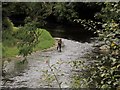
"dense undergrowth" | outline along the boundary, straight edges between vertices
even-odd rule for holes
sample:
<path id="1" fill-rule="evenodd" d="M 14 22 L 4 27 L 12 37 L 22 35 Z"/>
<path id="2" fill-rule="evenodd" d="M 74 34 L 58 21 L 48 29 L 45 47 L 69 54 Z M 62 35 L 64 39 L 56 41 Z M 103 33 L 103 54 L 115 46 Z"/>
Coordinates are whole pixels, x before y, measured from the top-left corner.
<path id="1" fill-rule="evenodd" d="M 54 40 L 53 38 L 47 30 L 38 28 L 35 28 L 35 30 L 32 30 L 35 32 L 31 32 L 30 29 L 29 31 L 30 27 L 26 25 L 27 26 L 21 27 L 14 27 L 14 26 L 11 21 L 7 18 L 5 22 L 6 22 L 8 23 L 4 23 L 10 28 L 7 28 L 3 31 L 2 36 L 3 36 L 2 45 L 2 56 L 5 57 L 15 57 L 15 56 L 20 54 L 24 55 L 26 55 L 21 53 L 21 52 L 25 52 L 26 50 L 26 53 L 28 48 L 28 52 L 31 48 L 32 51 L 30 52 L 35 51 L 46 49 L 54 45 Z M 31 46 L 26 44 L 27 41 L 30 44 L 34 43 L 34 46 L 33 47 Z M 34 41 L 35 38 L 39 39 L 38 40 L 38 41 Z M 36 33 L 37 37 L 33 34 Z M 35 43 L 33 42 L 37 42 Z"/>
<path id="2" fill-rule="evenodd" d="M 103 46 L 106 46 L 105 50 L 109 51 L 106 53 L 108 54 L 100 53 L 93 57 L 92 60 L 92 61 L 96 61 L 95 62 L 89 65 L 85 66 L 83 62 L 81 65 L 81 62 L 76 62 L 74 63 L 74 67 L 80 67 L 78 66 L 83 65 L 82 70 L 84 67 L 86 71 L 78 74 L 74 76 L 74 79 L 73 88 L 79 88 L 83 87 L 92 88 L 102 88 L 106 90 L 119 90 L 120 88 L 120 22 L 119 24 L 120 16 L 120 2 L 116 3 L 106 3 L 108 2 L 104 3 L 105 7 L 102 8 L 101 12 L 96 14 L 95 16 L 103 21 L 97 23 L 100 23 L 102 26 L 102 28 L 98 30 L 97 31 L 98 35 L 99 35 L 98 39 L 103 42 L 104 42 Z M 91 58 L 88 58 L 88 60 L 91 60 Z M 78 64 L 75 64 L 76 63 Z"/>

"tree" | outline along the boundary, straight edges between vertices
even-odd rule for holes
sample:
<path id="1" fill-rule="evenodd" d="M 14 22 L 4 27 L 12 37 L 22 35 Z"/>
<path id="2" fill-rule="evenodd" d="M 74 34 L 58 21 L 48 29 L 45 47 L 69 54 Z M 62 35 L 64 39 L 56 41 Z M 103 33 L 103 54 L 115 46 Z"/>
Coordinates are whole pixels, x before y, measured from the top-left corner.
<path id="1" fill-rule="evenodd" d="M 91 66 L 92 68 L 90 79 L 87 81 L 91 80 L 90 81 L 92 80 L 92 83 L 96 83 L 96 87 L 103 88 L 111 88 L 111 90 L 116 89 L 114 88 L 119 88 L 120 84 L 120 70 L 119 72 L 120 68 L 120 26 L 119 22 L 120 18 L 119 19 L 120 15 L 120 2 L 116 3 L 109 3 L 108 2 L 104 3 L 105 5 L 106 6 L 102 8 L 101 12 L 96 14 L 96 18 L 97 17 L 102 19 L 102 29 L 101 29 L 97 31 L 99 35 L 99 39 L 103 41 L 104 43 L 104 45 L 106 45 L 110 47 L 110 50 L 108 54 L 106 55 L 99 55 L 95 58 L 100 61 L 98 61 L 98 62 Z"/>
<path id="2" fill-rule="evenodd" d="M 49 3 L 45 2 L 39 2 L 37 3 L 33 2 L 35 3 L 27 3 L 28 8 L 26 10 L 28 16 L 25 20 L 26 23 L 29 22 L 33 21 L 36 22 L 36 26 L 39 27 L 43 26 L 47 23 L 45 19 L 52 13 L 52 4 L 48 2 Z"/>
<path id="3" fill-rule="evenodd" d="M 78 18 L 78 14 L 75 10 L 74 7 L 75 9 L 75 3 L 68 2 L 62 3 L 64 2 L 60 3 L 62 2 L 58 3 L 55 3 L 53 9 L 53 13 L 57 18 L 59 22 L 70 21 L 68 22 L 73 22 L 74 19 Z"/>
<path id="4" fill-rule="evenodd" d="M 111 90 L 116 90 L 116 88 L 119 89 L 120 85 L 120 17 L 120 2 L 113 3 L 105 2 L 100 13 L 99 11 L 95 16 L 97 18 L 102 20 L 100 21 L 95 23 L 99 23 L 103 26 L 97 30 L 95 30 L 98 34 L 98 39 L 103 42 L 104 42 L 104 46 L 105 44 L 110 49 L 108 53 L 106 54 L 102 54 L 95 56 L 94 56 L 93 60 L 97 60 L 93 64 L 82 67 L 87 69 L 85 73 L 84 71 L 81 76 L 83 77 L 77 76 L 77 80 L 80 82 L 78 83 L 79 85 L 82 80 L 82 83 L 85 83 L 86 87 L 91 88 L 103 88 Z M 85 24 L 89 24 L 90 24 L 91 23 L 81 20 L 77 20 L 83 22 L 83 26 Z M 89 74 L 89 77 L 86 77 L 83 75 L 88 74 Z M 96 24 L 94 23 L 96 22 L 92 22 L 93 23 L 92 25 Z M 88 29 L 89 27 L 89 25 L 88 25 Z M 81 81 L 78 80 L 80 79 Z M 79 66 L 79 63 L 78 64 Z"/>

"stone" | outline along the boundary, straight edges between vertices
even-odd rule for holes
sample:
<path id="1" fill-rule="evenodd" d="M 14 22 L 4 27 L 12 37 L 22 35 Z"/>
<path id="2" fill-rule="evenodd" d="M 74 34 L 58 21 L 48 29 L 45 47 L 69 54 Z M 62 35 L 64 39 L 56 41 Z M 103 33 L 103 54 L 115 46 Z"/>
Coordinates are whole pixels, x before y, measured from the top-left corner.
<path id="1" fill-rule="evenodd" d="M 109 53 L 110 49 L 110 46 L 106 45 L 102 45 L 104 46 L 99 47 L 101 53 Z"/>
<path id="2" fill-rule="evenodd" d="M 110 50 L 110 46 L 106 45 L 104 45 L 100 47 L 100 50 Z"/>

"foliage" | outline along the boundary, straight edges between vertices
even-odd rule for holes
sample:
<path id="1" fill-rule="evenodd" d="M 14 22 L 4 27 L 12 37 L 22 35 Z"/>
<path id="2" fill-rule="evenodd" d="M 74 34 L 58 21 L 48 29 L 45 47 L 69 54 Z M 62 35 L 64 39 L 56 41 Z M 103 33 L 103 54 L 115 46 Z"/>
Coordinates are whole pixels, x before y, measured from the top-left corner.
<path id="1" fill-rule="evenodd" d="M 74 3 L 65 3 L 61 2 L 59 3 L 55 3 L 43 2 L 45 3 L 41 2 L 43 3 L 39 2 L 41 3 L 30 3 L 26 4 L 28 5 L 28 8 L 26 12 L 28 12 L 28 16 L 29 15 L 26 19 L 25 21 L 28 22 L 32 20 L 36 21 L 38 24 L 38 26 L 43 26 L 47 23 L 46 19 L 49 19 L 49 16 L 52 16 L 56 18 L 57 20 L 57 22 L 61 22 L 68 21 L 72 22 L 74 18 L 77 18 L 77 13 L 74 9 L 75 5 Z"/>
<path id="2" fill-rule="evenodd" d="M 4 18 L 3 25 L 4 29 L 3 27 L 2 36 L 2 49 L 3 53 L 7 53 L 6 48 L 7 47 L 14 46 L 16 44 L 16 40 L 14 34 L 14 27 L 13 23 L 8 19 L 10 18 Z M 4 55 L 3 54 L 3 56 L 4 56 Z"/>
<path id="3" fill-rule="evenodd" d="M 4 17 L 6 18 L 3 18 L 3 20 L 2 24 L 3 30 L 7 30 L 5 29 L 12 31 L 14 26 L 10 19 L 8 17 Z"/>
<path id="4" fill-rule="evenodd" d="M 90 14 L 93 18 L 93 15 L 98 10 L 100 10 L 97 8 L 99 8 L 103 5 L 99 5 L 95 3 L 88 3 L 80 2 L 82 3 L 70 2 L 23 2 L 25 3 L 21 2 L 14 2 L 8 3 L 10 2 L 4 2 L 2 6 L 3 6 L 3 17 L 12 17 L 16 16 L 23 15 L 25 22 L 25 23 L 35 21 L 38 28 L 39 26 L 39 28 L 45 25 L 50 20 L 48 19 L 52 20 L 55 19 L 55 22 L 68 23 L 74 23 L 74 19 L 82 18 L 81 17 L 81 16 L 85 18 L 85 15 L 84 14 L 88 11 L 83 11 L 81 8 L 85 6 L 86 7 L 85 10 L 89 9 L 90 8 L 93 13 L 93 14 Z"/>
<path id="5" fill-rule="evenodd" d="M 87 30 L 96 31 L 97 29 L 97 33 L 99 36 L 99 40 L 103 41 L 105 45 L 109 46 L 110 48 L 110 52 L 106 55 L 101 54 L 101 55 L 96 56 L 96 58 L 97 62 L 89 66 L 89 65 L 84 68 L 88 69 L 88 71 L 90 76 L 88 77 L 83 77 L 82 81 L 79 75 L 76 79 L 77 80 L 77 84 L 81 84 L 82 83 L 78 81 L 80 81 L 85 82 L 87 87 L 106 88 L 116 88 L 120 87 L 120 23 L 120 2 L 116 3 L 111 3 L 105 2 L 101 12 L 96 14 L 95 17 L 101 20 L 100 22 L 95 22 L 91 20 L 87 20 L 77 19 L 75 18 L 79 18 L 78 12 L 76 12 L 75 8 L 77 4 L 75 3 L 49 3 L 44 2 L 40 3 L 3 3 L 3 45 L 13 46 L 17 43 L 19 46 L 21 56 L 22 54 L 25 58 L 28 54 L 31 54 L 36 46 L 37 44 L 39 47 L 40 43 L 39 45 L 40 40 L 44 42 L 44 39 L 38 37 L 42 36 L 42 31 L 39 31 L 37 27 L 40 27 L 46 24 L 46 19 L 50 16 L 52 15 L 57 18 L 58 22 L 63 22 L 64 20 L 72 22 L 73 21 L 77 21 L 77 22 L 82 24 Z M 26 14 L 26 18 L 25 20 L 26 24 L 17 31 L 15 30 L 14 32 L 13 27 L 14 26 L 9 19 L 5 17 L 10 17 L 10 16 L 19 14 L 22 13 Z M 74 63 L 76 67 L 80 65 L 79 64 L 81 62 L 77 62 L 78 64 Z M 43 46 L 48 44 L 44 44 L 47 42 L 45 42 L 40 44 Z M 4 52 L 5 51 L 5 47 L 3 47 Z M 99 28 L 99 24 L 103 26 L 102 27 L 100 26 Z M 50 79 L 50 82 L 53 81 L 49 78 L 47 79 Z M 76 85 L 77 88 L 80 85 Z M 12 43 L 10 43 L 11 41 L 12 39 Z M 46 40 L 49 41 L 49 40 L 50 39 Z"/>
<path id="6" fill-rule="evenodd" d="M 13 27 L 12 25 L 12 31 L 8 29 L 7 30 L 3 30 L 3 38 L 2 47 L 3 55 L 1 56 L 6 57 L 13 57 L 19 54 L 26 56 L 24 55 L 28 55 L 28 53 L 25 53 L 25 52 L 29 52 L 30 55 L 31 52 L 35 51 L 45 49 L 50 47 L 53 46 L 54 42 L 54 40 L 50 34 L 44 29 L 37 28 L 31 25 L 28 25 L 28 24 L 24 27 Z M 35 39 L 39 39 L 37 40 L 35 42 Z M 16 47 L 18 46 L 19 48 Z M 34 35 L 35 33 L 35 37 Z M 31 36 L 32 34 L 32 38 Z M 20 50 L 20 54 L 19 52 Z M 24 54 L 22 53 L 24 52 Z M 37 30 L 34 30 L 35 29 Z M 26 47 L 28 48 L 25 48 Z"/>
<path id="7" fill-rule="evenodd" d="M 92 31 L 95 33 L 96 33 L 96 31 L 99 27 L 100 29 L 101 22 L 97 22 L 90 19 L 89 20 L 83 19 L 74 19 L 74 22 L 80 23 L 84 28 L 85 30 Z"/>
<path id="8" fill-rule="evenodd" d="M 75 10 L 74 7 L 75 9 L 75 3 L 67 2 L 69 3 L 63 3 L 59 2 L 61 3 L 55 3 L 53 9 L 53 13 L 57 18 L 57 20 L 61 22 L 67 21 L 74 22 L 72 21 L 76 18 L 78 18 L 78 14 Z"/>
<path id="9" fill-rule="evenodd" d="M 48 31 L 44 30 L 46 29 L 38 29 L 38 33 L 39 32 L 42 30 L 41 37 L 40 35 L 39 40 L 40 42 L 35 46 L 34 51 L 41 50 L 49 48 L 54 45 L 55 41 Z"/>
<path id="10" fill-rule="evenodd" d="M 84 18 L 74 19 L 74 22 L 76 22 L 82 25 L 84 28 L 86 30 L 94 32 L 96 35 L 96 30 L 100 30 L 102 27 L 101 28 L 102 23 L 100 18 L 96 18 L 95 20 L 95 14 L 98 12 L 99 13 L 103 6 L 104 9 L 104 3 L 98 3 L 100 2 L 96 3 L 98 2 L 94 3 L 96 2 L 93 3 L 89 2 L 85 2 L 84 4 L 88 9 L 88 11 L 90 7 L 91 9 L 96 10 L 98 9 L 98 11 L 94 12 L 96 11 L 90 11 L 94 13 L 93 14 L 94 19 L 92 18 Z M 94 9 L 92 8 L 96 8 Z M 87 12 L 89 13 L 91 12 Z M 99 7 L 100 8 L 98 8 L 98 7 Z M 86 14 L 86 13 L 85 12 L 85 14 Z"/>
<path id="11" fill-rule="evenodd" d="M 40 30 L 33 25 L 34 24 L 29 23 L 27 24 L 23 27 L 22 26 L 18 32 L 16 33 L 18 33 L 17 36 L 18 40 L 19 38 L 18 47 L 20 50 L 20 55 L 23 55 L 25 57 L 29 54 L 30 54 L 34 51 L 34 47 L 37 51 L 38 49 L 47 48 L 51 46 L 45 46 L 43 47 L 44 44 L 52 45 L 54 42 L 54 41 L 50 35 L 46 32 L 43 30 L 42 29 Z M 51 41 L 53 42 L 48 42 Z M 48 44 L 49 43 L 51 44 Z"/>
<path id="12" fill-rule="evenodd" d="M 98 18 L 102 19 L 101 24 L 102 24 L 102 28 L 98 30 L 97 31 L 97 32 L 99 36 L 99 40 L 103 41 L 105 45 L 106 45 L 110 47 L 110 49 L 109 53 L 105 55 L 103 54 L 97 55 L 97 56 L 92 59 L 97 61 L 92 64 L 87 66 L 86 69 L 89 75 L 89 77 L 81 77 L 84 79 L 81 79 L 87 81 L 86 83 L 87 87 L 92 88 L 94 87 L 99 88 L 105 88 L 111 90 L 113 90 L 120 87 L 120 27 L 119 20 L 120 15 L 119 11 L 120 7 L 120 3 L 109 3 L 107 2 L 103 4 L 106 6 L 102 8 L 101 12 L 96 14 L 95 17 Z M 78 61 L 77 63 L 79 63 Z"/>
<path id="13" fill-rule="evenodd" d="M 3 18 L 9 16 L 7 15 L 11 15 L 11 12 L 9 12 L 13 10 L 13 6 L 15 6 L 11 4 L 13 3 L 2 3 L 2 7 L 5 7 L 3 8 L 2 9 L 2 16 Z"/>
<path id="14" fill-rule="evenodd" d="M 72 79 L 71 86 L 73 89 L 84 88 L 88 88 L 88 85 L 86 77 L 90 76 L 89 75 L 89 73 L 85 71 L 87 67 L 88 66 L 84 64 L 86 63 L 82 60 L 74 60 L 76 61 L 71 61 L 70 64 L 72 68 L 73 66 L 72 71 L 73 69 L 72 73 L 73 72 L 71 79 Z"/>
<path id="15" fill-rule="evenodd" d="M 42 2 L 34 3 L 36 2 L 32 3 L 26 3 L 28 8 L 27 7 L 26 12 L 28 16 L 28 18 L 27 16 L 25 20 L 26 24 L 28 22 L 30 22 L 34 20 L 36 23 L 37 27 L 45 26 L 43 25 L 46 24 L 45 18 L 46 19 L 52 12 L 52 4 L 48 2 Z"/>
<path id="16" fill-rule="evenodd" d="M 64 62 L 63 62 L 60 60 L 58 60 L 55 64 L 51 64 L 50 66 L 50 61 L 48 60 L 47 59 L 46 63 L 48 66 L 47 70 L 43 70 L 42 80 L 43 78 L 42 84 L 44 81 L 46 85 L 47 83 L 48 87 L 54 87 L 54 82 L 57 83 L 58 86 L 60 90 L 62 89 L 61 85 L 62 83 L 59 78 L 60 77 L 64 76 L 64 75 L 59 66 L 62 64 L 66 63 Z"/>
<path id="17" fill-rule="evenodd" d="M 101 13 L 98 14 L 97 17 L 102 18 L 103 26 L 102 24 L 103 29 L 100 31 L 98 31 L 100 39 L 105 42 L 105 44 L 109 46 L 110 47 L 110 51 L 108 55 L 104 56 L 104 55 L 99 59 L 101 59 L 99 63 L 97 63 L 97 67 L 95 71 L 97 71 L 96 75 L 97 74 L 99 74 L 100 81 L 102 81 L 97 85 L 101 88 L 116 88 L 120 86 L 120 70 L 119 72 L 120 66 L 119 68 L 120 64 L 120 60 L 119 62 L 120 56 L 120 36 L 119 32 L 120 34 L 119 20 L 120 15 L 119 11 L 120 7 L 120 3 L 119 2 L 117 3 L 105 3 L 106 7 L 102 9 Z"/>

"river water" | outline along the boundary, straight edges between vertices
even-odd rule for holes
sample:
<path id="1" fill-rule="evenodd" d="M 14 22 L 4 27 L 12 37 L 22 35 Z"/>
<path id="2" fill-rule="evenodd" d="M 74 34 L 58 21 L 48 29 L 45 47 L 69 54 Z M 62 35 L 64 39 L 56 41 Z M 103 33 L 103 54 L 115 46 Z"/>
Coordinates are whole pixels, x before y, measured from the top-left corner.
<path id="1" fill-rule="evenodd" d="M 95 37 L 96 36 L 92 31 L 84 30 L 83 27 L 73 26 L 67 26 L 52 24 L 52 23 L 48 25 L 47 24 L 46 30 L 48 30 L 51 34 L 53 37 L 57 37 L 64 38 L 71 40 L 74 40 L 80 42 L 84 42 L 82 43 L 86 42 L 90 42 L 91 41 L 91 37 Z"/>
<path id="2" fill-rule="evenodd" d="M 39 51 L 32 54 L 33 55 L 28 56 L 28 63 L 24 69 L 23 68 L 23 72 L 19 72 L 19 74 L 12 77 L 9 77 L 10 80 L 13 80 L 13 82 L 9 82 L 9 81 L 4 84 L 3 87 L 21 88 L 22 87 L 34 88 L 49 87 L 47 84 L 49 83 L 47 81 L 46 83 L 43 75 L 44 73 L 42 72 L 48 70 L 48 74 L 51 74 L 52 76 L 52 72 L 51 72 L 49 67 L 48 66 L 48 65 L 52 66 L 53 64 L 55 68 L 53 68 L 54 72 L 55 72 L 57 77 L 60 83 L 61 82 L 62 82 L 61 87 L 63 88 L 70 87 L 69 85 L 70 81 L 70 77 L 72 73 L 71 71 L 72 69 L 69 64 L 69 62 L 74 60 L 78 60 L 82 57 L 87 53 L 89 53 L 92 49 L 93 43 L 83 43 L 77 42 L 72 40 L 62 39 L 64 43 L 65 46 L 62 48 L 62 52 L 58 52 L 55 47 L 53 50 L 42 52 Z M 58 88 L 58 84 L 57 84 L 56 80 L 50 81 L 51 87 L 55 87 Z M 13 67 L 15 68 L 15 64 Z M 60 75 L 63 74 L 65 75 Z M 55 69 L 56 68 L 58 69 Z"/>
<path id="3" fill-rule="evenodd" d="M 90 37 L 89 36 L 83 40 L 81 40 L 80 41 L 80 37 L 84 36 L 84 34 L 80 36 L 78 35 L 80 34 L 76 34 L 76 40 L 72 35 L 71 36 L 72 32 L 71 30 L 68 34 L 68 37 L 66 33 L 62 34 L 63 33 L 62 30 L 57 30 L 57 32 L 61 32 L 62 33 L 58 33 L 54 32 L 54 33 L 49 29 L 50 33 L 54 34 L 53 36 L 64 37 L 62 40 L 64 44 L 64 47 L 62 47 L 62 52 L 58 52 L 55 46 L 53 49 L 45 51 L 38 51 L 33 53 L 27 57 L 28 62 L 24 64 L 20 65 L 20 64 L 16 62 L 16 60 L 9 63 L 6 68 L 7 73 L 6 74 L 3 78 L 2 84 L 2 88 L 10 87 L 11 88 L 24 88 L 22 87 L 31 88 L 51 88 L 49 87 L 55 88 L 59 88 L 60 86 L 63 88 L 68 88 L 72 87 L 70 85 L 71 80 L 70 78 L 72 74 L 72 68 L 69 63 L 72 61 L 79 60 L 85 60 L 86 63 L 90 62 L 88 61 L 87 60 L 82 58 L 85 54 L 90 53 L 93 49 L 94 42 L 87 42 L 90 41 Z M 58 82 L 62 84 L 59 86 Z M 82 39 L 85 37 L 81 38 Z M 84 42 L 79 42 L 82 41 Z M 77 40 L 78 38 L 79 40 Z M 5 81 L 4 79 L 5 77 Z M 57 78 L 57 80 L 55 79 Z M 73 40 L 70 40 L 71 39 Z M 55 77 L 56 75 L 56 78 Z"/>

